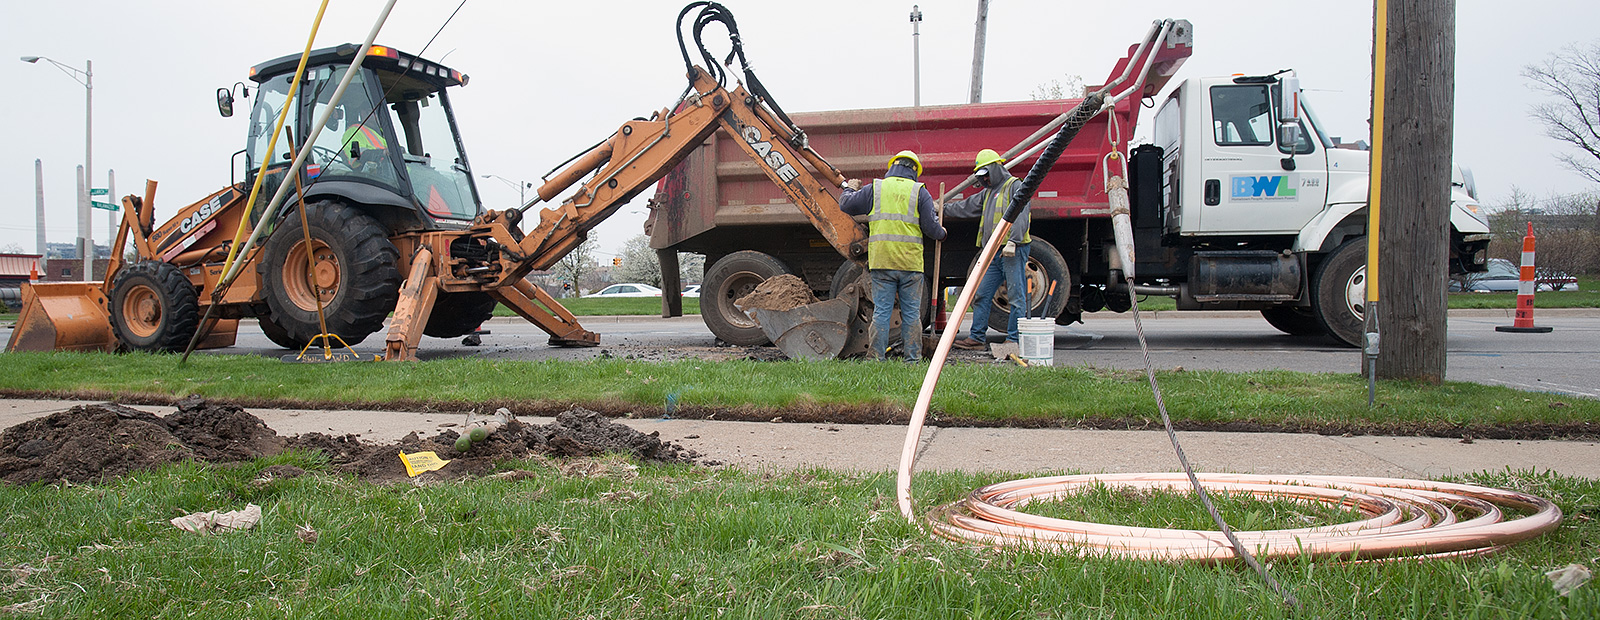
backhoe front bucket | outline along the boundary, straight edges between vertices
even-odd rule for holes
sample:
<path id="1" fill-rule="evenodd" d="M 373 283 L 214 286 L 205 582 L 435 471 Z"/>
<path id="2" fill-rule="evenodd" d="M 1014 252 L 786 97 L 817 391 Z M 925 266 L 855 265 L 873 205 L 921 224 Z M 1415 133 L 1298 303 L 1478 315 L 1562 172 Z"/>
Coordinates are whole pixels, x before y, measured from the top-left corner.
<path id="1" fill-rule="evenodd" d="M 22 309 L 6 348 L 6 352 L 29 351 L 114 351 L 116 344 L 109 317 L 106 297 L 99 282 L 60 282 L 56 283 L 24 283 L 22 287 Z"/>
<path id="2" fill-rule="evenodd" d="M 856 305 L 845 299 L 833 299 L 801 306 L 785 311 L 756 309 L 755 314 L 764 334 L 791 359 L 817 361 L 837 358 L 844 348 L 850 331 L 850 321 Z"/>

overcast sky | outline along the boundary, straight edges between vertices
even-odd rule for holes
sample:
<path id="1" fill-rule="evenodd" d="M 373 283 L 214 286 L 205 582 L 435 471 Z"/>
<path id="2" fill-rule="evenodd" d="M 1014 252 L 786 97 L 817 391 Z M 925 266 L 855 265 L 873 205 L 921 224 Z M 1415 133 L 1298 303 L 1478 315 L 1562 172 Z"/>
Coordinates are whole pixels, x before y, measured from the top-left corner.
<path id="1" fill-rule="evenodd" d="M 0 248 L 13 243 L 34 252 L 34 159 L 43 160 L 48 241 L 71 243 L 76 235 L 75 169 L 84 159 L 84 87 L 46 63 L 22 64 L 22 55 L 42 55 L 76 67 L 94 61 L 94 185 L 104 187 L 107 168 L 115 170 L 118 195 L 140 192 L 145 178 L 159 181 L 157 220 L 227 184 L 230 155 L 244 147 L 245 115 L 222 119 L 215 110 L 214 91 L 246 78 L 248 66 L 302 49 L 318 3 L 310 0 L 113 2 L 0 0 L 0 82 L 9 87 L 0 104 L 5 148 L 0 151 Z M 377 40 L 470 74 L 472 83 L 451 93 L 474 172 L 533 182 L 565 159 L 608 135 L 625 121 L 671 104 L 685 85 L 673 28 L 682 1 L 542 2 L 470 0 L 424 53 L 423 47 L 458 4 L 456 0 L 401 1 Z M 1126 3 L 994 0 L 990 9 L 984 101 L 1026 100 L 1040 84 L 1072 74 L 1096 84 L 1155 18 L 1185 18 L 1195 25 L 1195 52 L 1178 77 L 1297 70 L 1310 101 L 1331 135 L 1366 140 L 1370 104 L 1371 4 L 1361 2 L 1151 1 Z M 1483 201 L 1494 205 L 1515 186 L 1537 195 L 1594 189 L 1552 159 L 1559 148 L 1526 113 L 1537 99 L 1518 72 L 1568 44 L 1592 40 L 1600 8 L 1591 0 L 1528 0 L 1511 5 L 1483 0 L 1458 2 L 1455 159 L 1474 171 Z M 913 94 L 910 2 L 823 0 L 778 3 L 726 0 L 737 18 L 751 64 L 787 111 L 910 106 Z M 922 103 L 949 104 L 967 101 L 976 0 L 923 0 L 921 6 Z M 323 23 L 317 47 L 363 40 L 383 2 L 334 0 Z M 595 231 L 609 254 L 642 228 L 645 194 Z M 507 208 L 517 201 L 516 189 L 497 180 L 477 178 L 487 208 Z M 106 212 L 94 211 L 94 238 L 108 240 Z M 713 26 L 707 36 L 723 52 L 725 37 Z"/>

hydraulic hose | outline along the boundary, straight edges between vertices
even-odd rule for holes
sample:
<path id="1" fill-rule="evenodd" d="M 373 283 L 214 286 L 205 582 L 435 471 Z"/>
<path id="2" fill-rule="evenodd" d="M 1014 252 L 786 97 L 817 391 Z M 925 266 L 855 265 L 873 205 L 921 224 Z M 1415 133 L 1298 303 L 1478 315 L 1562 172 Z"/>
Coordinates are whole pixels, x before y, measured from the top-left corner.
<path id="1" fill-rule="evenodd" d="M 1072 110 L 1067 119 L 1051 142 L 1043 149 L 1021 184 L 1016 188 L 1010 208 L 1002 216 L 1007 223 L 1014 223 L 1029 203 L 1048 173 L 1065 149 L 1086 123 L 1101 111 L 1105 96 L 1101 93 L 1093 93 Z"/>

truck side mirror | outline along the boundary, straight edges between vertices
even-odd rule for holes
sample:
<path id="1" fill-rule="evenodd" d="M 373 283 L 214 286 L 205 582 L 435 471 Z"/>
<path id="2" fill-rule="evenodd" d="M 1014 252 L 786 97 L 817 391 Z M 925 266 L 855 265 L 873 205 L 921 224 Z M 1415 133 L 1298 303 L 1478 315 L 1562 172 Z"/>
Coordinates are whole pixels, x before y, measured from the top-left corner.
<path id="1" fill-rule="evenodd" d="M 1298 99 L 1300 91 L 1298 76 L 1288 75 L 1280 78 L 1279 89 L 1279 121 L 1277 135 L 1279 144 L 1287 149 L 1288 157 L 1283 159 L 1281 163 L 1284 170 L 1295 170 L 1294 156 L 1301 138 L 1300 107 Z"/>
<path id="2" fill-rule="evenodd" d="M 231 117 L 233 114 L 233 96 L 230 89 L 226 88 L 219 88 L 217 91 L 217 107 L 222 117 Z"/>

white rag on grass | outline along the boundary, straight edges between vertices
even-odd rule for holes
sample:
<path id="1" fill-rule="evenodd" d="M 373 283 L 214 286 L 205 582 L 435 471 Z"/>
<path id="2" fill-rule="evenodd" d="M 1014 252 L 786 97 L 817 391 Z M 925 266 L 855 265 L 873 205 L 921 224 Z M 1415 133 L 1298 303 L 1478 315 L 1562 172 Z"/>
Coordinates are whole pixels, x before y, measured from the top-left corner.
<path id="1" fill-rule="evenodd" d="M 243 510 L 225 512 L 211 511 L 191 514 L 171 519 L 174 526 L 187 531 L 204 534 L 251 529 L 262 519 L 261 507 L 249 503 Z"/>

